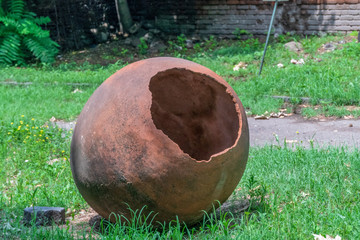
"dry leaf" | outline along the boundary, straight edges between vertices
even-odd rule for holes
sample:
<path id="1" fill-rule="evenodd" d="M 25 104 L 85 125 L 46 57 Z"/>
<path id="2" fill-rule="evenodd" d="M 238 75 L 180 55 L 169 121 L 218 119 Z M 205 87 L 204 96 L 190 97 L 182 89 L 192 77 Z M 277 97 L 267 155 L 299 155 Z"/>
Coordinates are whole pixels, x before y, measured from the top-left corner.
<path id="1" fill-rule="evenodd" d="M 77 92 L 82 93 L 83 91 L 77 88 L 71 93 L 79 93 Z"/>
<path id="2" fill-rule="evenodd" d="M 306 197 L 310 195 L 311 194 L 301 191 L 300 193 L 302 197 Z"/>
<path id="3" fill-rule="evenodd" d="M 58 160 L 60 159 L 54 159 L 47 161 L 47 164 L 52 165 L 56 162 L 60 161 Z"/>
<path id="4" fill-rule="evenodd" d="M 327 235 L 325 236 L 327 237 L 323 237 L 322 235 L 313 234 L 314 238 L 314 240 L 341 240 L 341 237 L 337 235 L 335 238 L 331 236 Z"/>
<path id="5" fill-rule="evenodd" d="M 293 59 L 292 58 L 290 62 L 293 64 L 300 65 L 306 64 L 305 63 L 304 59 L 297 60 Z"/>
<path id="6" fill-rule="evenodd" d="M 256 120 L 267 120 L 270 118 L 264 115 L 258 115 L 253 118 Z"/>
<path id="7" fill-rule="evenodd" d="M 239 62 L 238 64 L 234 66 L 233 71 L 239 71 L 241 67 L 241 69 L 246 69 L 246 68 L 248 65 L 247 64 L 243 62 Z"/>

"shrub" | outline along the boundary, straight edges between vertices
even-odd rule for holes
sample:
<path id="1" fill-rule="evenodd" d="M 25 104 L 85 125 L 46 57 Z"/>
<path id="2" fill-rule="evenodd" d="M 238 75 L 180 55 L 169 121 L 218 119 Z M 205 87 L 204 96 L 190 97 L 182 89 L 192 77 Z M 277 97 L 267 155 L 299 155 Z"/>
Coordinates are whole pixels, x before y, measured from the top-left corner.
<path id="1" fill-rule="evenodd" d="M 58 51 L 59 45 L 50 38 L 49 31 L 41 29 L 41 25 L 47 24 L 51 21 L 49 17 L 37 17 L 35 13 L 26 10 L 24 0 L 0 0 L 0 63 L 4 63 L 10 65 L 16 64 L 21 65 L 25 64 L 27 60 L 34 58 L 34 57 L 44 63 L 52 63 Z"/>

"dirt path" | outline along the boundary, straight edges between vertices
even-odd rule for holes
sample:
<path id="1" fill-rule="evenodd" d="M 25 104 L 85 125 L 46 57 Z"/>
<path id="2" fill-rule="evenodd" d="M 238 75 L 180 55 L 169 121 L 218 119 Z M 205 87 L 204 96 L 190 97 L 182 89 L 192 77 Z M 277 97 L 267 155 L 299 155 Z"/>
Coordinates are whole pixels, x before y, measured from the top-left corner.
<path id="1" fill-rule="evenodd" d="M 337 120 L 307 120 L 297 114 L 286 118 L 271 118 L 268 120 L 256 120 L 253 118 L 248 118 L 250 137 L 250 146 L 263 146 L 267 144 L 278 144 L 278 141 L 282 146 L 285 140 L 288 145 L 294 145 L 299 144 L 303 146 L 309 147 L 312 140 L 315 146 L 323 147 L 330 146 L 341 146 L 360 147 L 360 120 L 345 120 L 341 119 Z M 278 140 L 275 139 L 277 135 Z"/>

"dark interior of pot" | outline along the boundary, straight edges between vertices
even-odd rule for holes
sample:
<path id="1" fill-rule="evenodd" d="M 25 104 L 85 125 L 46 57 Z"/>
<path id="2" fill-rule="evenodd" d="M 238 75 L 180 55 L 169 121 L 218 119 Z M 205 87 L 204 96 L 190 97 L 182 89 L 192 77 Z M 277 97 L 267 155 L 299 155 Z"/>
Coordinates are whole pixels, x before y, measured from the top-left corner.
<path id="1" fill-rule="evenodd" d="M 159 73 L 152 77 L 150 81 L 149 87 L 152 94 L 152 101 L 151 112 L 153 121 L 156 127 L 161 130 L 185 152 L 198 161 L 205 160 L 209 160 L 211 156 L 233 146 L 237 138 L 239 130 L 239 119 L 232 96 L 226 92 L 226 87 L 219 83 L 209 76 L 191 71 L 186 69 L 180 69 L 174 68 Z"/>

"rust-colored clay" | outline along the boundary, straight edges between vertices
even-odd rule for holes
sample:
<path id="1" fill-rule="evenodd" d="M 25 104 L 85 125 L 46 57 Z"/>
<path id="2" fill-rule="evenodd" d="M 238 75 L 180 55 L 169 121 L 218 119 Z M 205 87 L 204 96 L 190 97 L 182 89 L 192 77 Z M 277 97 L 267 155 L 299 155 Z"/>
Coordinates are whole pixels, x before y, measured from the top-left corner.
<path id="1" fill-rule="evenodd" d="M 179 220 L 191 224 L 201 219 L 205 211 L 211 211 L 216 201 L 223 202 L 227 199 L 237 185 L 245 169 L 249 147 L 249 136 L 246 116 L 242 104 L 230 86 L 219 76 L 210 70 L 198 64 L 182 59 L 164 57 L 144 60 L 128 65 L 107 79 L 93 94 L 82 111 L 78 119 L 71 145 L 71 166 L 75 182 L 81 194 L 94 210 L 107 219 L 112 212 L 131 218 L 128 207 L 134 210 L 147 206 L 145 214 L 151 211 L 158 213 L 155 219 L 161 222 L 173 220 L 178 216 Z"/>

